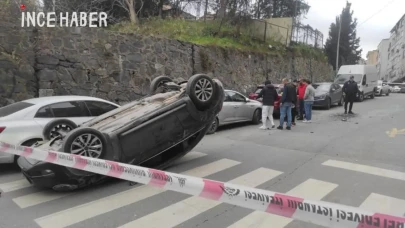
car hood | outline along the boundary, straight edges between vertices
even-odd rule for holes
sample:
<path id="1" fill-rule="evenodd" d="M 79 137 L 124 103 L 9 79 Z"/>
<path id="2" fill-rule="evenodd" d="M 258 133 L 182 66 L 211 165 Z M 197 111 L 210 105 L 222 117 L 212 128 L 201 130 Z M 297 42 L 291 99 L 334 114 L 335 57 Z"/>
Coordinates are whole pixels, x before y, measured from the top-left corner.
<path id="1" fill-rule="evenodd" d="M 322 91 L 316 91 L 315 94 L 315 96 L 322 96 L 328 94 L 328 92 Z"/>

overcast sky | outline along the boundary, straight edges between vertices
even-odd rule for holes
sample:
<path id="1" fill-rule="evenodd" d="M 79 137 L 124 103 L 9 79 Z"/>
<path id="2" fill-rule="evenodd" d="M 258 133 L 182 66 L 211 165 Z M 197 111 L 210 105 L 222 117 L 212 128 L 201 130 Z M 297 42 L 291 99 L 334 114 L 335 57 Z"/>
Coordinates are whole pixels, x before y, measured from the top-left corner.
<path id="1" fill-rule="evenodd" d="M 381 40 L 390 36 L 390 31 L 405 13 L 405 0 L 350 0 L 354 14 L 353 16 L 358 19 L 357 34 L 361 40 L 362 55 L 365 60 L 368 51 L 376 49 Z M 324 35 L 324 42 L 328 36 L 329 28 L 330 24 L 335 21 L 335 17 L 339 15 L 346 4 L 346 0 L 307 0 L 311 7 L 306 17 L 302 22 L 311 26 L 321 31 Z"/>

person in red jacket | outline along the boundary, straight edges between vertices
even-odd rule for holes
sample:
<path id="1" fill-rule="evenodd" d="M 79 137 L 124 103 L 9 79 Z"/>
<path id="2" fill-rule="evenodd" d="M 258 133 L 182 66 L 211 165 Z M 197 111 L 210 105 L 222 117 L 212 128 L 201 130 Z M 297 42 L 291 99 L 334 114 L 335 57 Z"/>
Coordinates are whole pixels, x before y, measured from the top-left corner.
<path id="1" fill-rule="evenodd" d="M 305 111 L 304 110 L 304 97 L 306 88 L 306 84 L 304 83 L 302 78 L 299 79 L 298 91 L 297 89 L 299 104 L 299 118 L 296 119 L 299 120 L 303 120 L 304 118 Z"/>

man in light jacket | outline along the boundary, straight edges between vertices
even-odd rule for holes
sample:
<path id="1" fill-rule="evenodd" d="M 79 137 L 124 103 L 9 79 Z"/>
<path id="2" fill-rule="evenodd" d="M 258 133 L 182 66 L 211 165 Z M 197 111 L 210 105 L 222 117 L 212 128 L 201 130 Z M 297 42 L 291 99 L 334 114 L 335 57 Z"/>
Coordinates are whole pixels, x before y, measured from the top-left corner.
<path id="1" fill-rule="evenodd" d="M 314 101 L 315 94 L 315 90 L 311 84 L 311 83 L 309 80 L 305 79 L 304 81 L 306 85 L 305 94 L 304 96 L 305 120 L 302 122 L 306 123 L 310 123 L 312 119 L 312 108 Z"/>

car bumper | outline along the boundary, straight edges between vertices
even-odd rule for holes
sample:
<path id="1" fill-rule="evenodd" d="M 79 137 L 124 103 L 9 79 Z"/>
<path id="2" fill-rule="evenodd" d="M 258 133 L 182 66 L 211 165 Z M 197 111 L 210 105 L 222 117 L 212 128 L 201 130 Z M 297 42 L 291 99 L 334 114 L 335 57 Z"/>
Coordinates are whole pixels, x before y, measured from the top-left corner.
<path id="1" fill-rule="evenodd" d="M 70 175 L 68 170 L 64 167 L 57 165 L 40 161 L 37 161 L 23 157 L 20 157 L 17 161 L 18 165 L 21 169 L 22 173 L 27 180 L 29 182 L 35 186 L 46 188 L 54 188 L 60 186 L 65 186 L 65 188 L 74 189 L 79 188 L 79 181 Z"/>
<path id="2" fill-rule="evenodd" d="M 315 100 L 313 104 L 313 107 L 323 107 L 327 106 L 327 100 L 325 99 L 321 99 L 319 100 Z"/>

